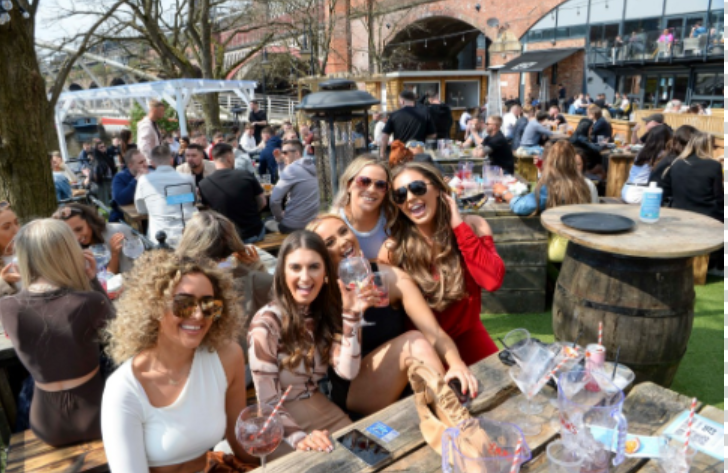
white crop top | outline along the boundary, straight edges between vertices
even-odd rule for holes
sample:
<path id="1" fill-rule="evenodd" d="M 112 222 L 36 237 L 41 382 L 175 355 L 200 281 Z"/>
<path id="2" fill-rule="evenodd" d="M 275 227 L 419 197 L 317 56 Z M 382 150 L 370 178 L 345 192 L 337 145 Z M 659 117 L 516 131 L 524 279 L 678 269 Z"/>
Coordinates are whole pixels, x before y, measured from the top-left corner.
<path id="1" fill-rule="evenodd" d="M 224 438 L 226 427 L 225 401 L 227 388 L 227 378 L 218 354 L 201 347 L 195 353 L 187 382 L 178 398 L 169 406 L 158 408 L 151 405 L 144 389 L 133 373 L 131 358 L 122 364 L 108 379 L 103 396 L 101 418 L 103 441 L 110 470 L 114 473 L 135 473 L 148 472 L 149 468 L 183 463 L 199 457 Z"/>

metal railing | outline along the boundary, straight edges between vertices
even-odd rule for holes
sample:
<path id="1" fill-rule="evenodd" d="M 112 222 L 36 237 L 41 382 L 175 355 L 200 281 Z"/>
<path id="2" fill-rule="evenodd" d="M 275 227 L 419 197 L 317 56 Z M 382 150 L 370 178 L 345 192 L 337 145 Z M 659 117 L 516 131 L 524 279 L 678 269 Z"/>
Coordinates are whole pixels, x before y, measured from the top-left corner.
<path id="1" fill-rule="evenodd" d="M 134 103 L 133 99 L 120 99 L 114 100 L 100 99 L 98 100 L 80 101 L 72 110 L 77 113 L 117 118 L 129 118 L 129 112 Z M 285 120 L 294 121 L 296 113 L 295 107 L 300 102 L 293 97 L 273 95 L 259 96 L 254 97 L 259 101 L 261 108 L 267 112 L 268 120 L 274 122 L 281 122 Z M 243 108 L 242 120 L 246 121 L 249 113 L 249 109 L 240 98 L 233 94 L 219 93 L 220 115 L 223 120 L 233 120 L 233 115 L 230 111 L 234 108 Z M 189 117 L 201 119 L 204 117 L 201 102 L 194 98 L 186 110 Z"/>

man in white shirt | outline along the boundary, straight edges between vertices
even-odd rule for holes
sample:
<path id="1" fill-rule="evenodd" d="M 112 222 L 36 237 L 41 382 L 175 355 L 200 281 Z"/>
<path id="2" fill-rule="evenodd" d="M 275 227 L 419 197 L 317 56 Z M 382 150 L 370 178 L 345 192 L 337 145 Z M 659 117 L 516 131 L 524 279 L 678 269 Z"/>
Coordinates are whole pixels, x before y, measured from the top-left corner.
<path id="1" fill-rule="evenodd" d="M 162 144 L 162 134 L 156 122 L 160 120 L 164 117 L 165 109 L 163 102 L 155 99 L 151 99 L 147 102 L 149 110 L 148 115 L 137 123 L 137 146 L 147 159 L 149 165 L 153 165 L 151 161 L 151 153 L 154 148 Z"/>
<path id="2" fill-rule="evenodd" d="M 510 112 L 506 114 L 503 118 L 503 124 L 502 131 L 505 137 L 510 141 L 513 137 L 517 120 L 522 116 L 522 110 L 520 105 L 514 105 L 510 108 Z"/>
<path id="3" fill-rule="evenodd" d="M 149 214 L 149 222 L 147 236 L 156 243 L 156 233 L 163 230 L 167 235 L 170 245 L 181 236 L 184 226 L 184 221 L 188 221 L 196 211 L 194 204 L 195 188 L 195 181 L 193 176 L 180 174 L 171 166 L 172 158 L 170 151 L 166 146 L 156 146 L 150 153 L 152 165 L 156 168 L 154 172 L 142 175 L 138 180 L 134 198 L 136 208 L 139 214 Z M 177 197 L 183 203 L 168 204 L 168 196 L 191 195 L 191 200 L 181 197 Z"/>
<path id="4" fill-rule="evenodd" d="M 249 157 L 253 158 L 255 156 L 259 155 L 263 145 L 262 141 L 260 146 L 256 144 L 254 133 L 254 126 L 249 123 L 245 125 L 245 129 L 240 139 L 240 145 L 245 153 L 247 153 Z"/>
<path id="5" fill-rule="evenodd" d="M 579 94 L 579 95 L 573 104 L 575 114 L 584 115 L 586 114 L 586 107 L 588 106 L 588 102 L 585 101 L 584 94 Z"/>
<path id="6" fill-rule="evenodd" d="M 472 118 L 472 116 L 467 109 L 466 109 L 462 114 L 459 120 L 459 124 L 461 132 L 466 132 L 468 128 L 468 124 L 469 122 Z"/>

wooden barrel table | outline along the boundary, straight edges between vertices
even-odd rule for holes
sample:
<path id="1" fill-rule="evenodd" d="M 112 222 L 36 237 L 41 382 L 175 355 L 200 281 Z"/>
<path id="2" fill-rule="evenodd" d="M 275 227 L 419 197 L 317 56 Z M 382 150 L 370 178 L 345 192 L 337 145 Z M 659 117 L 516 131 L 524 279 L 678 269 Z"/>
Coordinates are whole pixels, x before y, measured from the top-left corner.
<path id="1" fill-rule="evenodd" d="M 544 212 L 542 222 L 546 229 L 568 239 L 569 243 L 554 294 L 553 313 L 553 327 L 556 340 L 573 341 L 582 330 L 581 344 L 596 343 L 599 322 L 604 322 L 603 341 L 611 361 L 620 347 L 620 361 L 634 370 L 637 377 L 636 382 L 651 381 L 666 387 L 670 386 L 686 351 L 692 328 L 695 295 L 693 283 L 693 257 L 717 250 L 723 246 L 723 225 L 718 221 L 695 213 L 671 209 L 662 209 L 660 221 L 654 225 L 639 222 L 639 206 L 615 205 L 579 205 L 558 207 Z M 562 216 L 579 212 L 599 212 L 624 216 L 636 221 L 636 226 L 632 231 L 614 235 L 603 235 L 581 231 L 565 226 L 561 221 Z"/>

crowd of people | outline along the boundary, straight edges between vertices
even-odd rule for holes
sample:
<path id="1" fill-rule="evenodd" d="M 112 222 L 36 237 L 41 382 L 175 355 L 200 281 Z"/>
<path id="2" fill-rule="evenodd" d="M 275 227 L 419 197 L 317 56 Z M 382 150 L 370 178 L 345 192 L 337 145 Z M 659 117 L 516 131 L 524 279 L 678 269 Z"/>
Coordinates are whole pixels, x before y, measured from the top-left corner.
<path id="1" fill-rule="evenodd" d="M 242 132 L 214 133 L 212 143 L 200 132 L 187 137 L 164 136 L 156 125 L 165 105 L 152 103 L 135 145 L 127 135 L 120 136 L 111 155 L 99 141 L 84 147 L 87 180 L 107 189 L 113 209 L 133 203 L 140 213 L 149 214 L 148 237 L 154 242 L 160 230 L 175 241 L 174 250 L 154 249 L 133 261 L 120 250 L 130 231 L 113 212 L 107 223 L 94 208 L 76 203 L 63 203 L 51 217 L 21 225 L 8 202 L 0 202 L 0 245 L 4 263 L 0 278 L 0 318 L 35 388 L 29 412 L 30 429 L 42 440 L 53 447 L 102 438 L 111 471 L 204 471 L 211 448 L 232 452 L 242 463 L 255 463 L 235 439 L 235 423 L 246 402 L 246 364 L 259 400 L 272 405 L 291 387 L 281 411 L 285 443 L 272 455 L 277 458 L 294 450 L 329 452 L 333 446 L 331 433 L 408 395 L 407 369 L 419 359 L 449 381 L 458 379 L 465 395 L 477 396 L 478 384 L 469 366 L 499 351 L 480 319 L 482 291 L 498 291 L 506 272 L 487 220 L 475 215 L 462 215 L 445 177 L 425 146 L 455 124 L 434 91 L 423 105 L 407 90 L 400 95 L 400 110 L 375 118 L 381 153 L 358 156 L 340 173 L 338 194 L 322 214 L 311 129 L 285 124 L 276 132 L 256 103 Z M 464 122 L 464 144 L 512 174 L 515 149 L 541 148 L 543 170 L 532 192 L 514 196 L 507 186 L 496 183 L 492 192 L 518 215 L 532 215 L 557 206 L 599 203 L 593 177 L 604 173 L 597 143 L 613 134 L 601 104 L 584 105 L 585 115 L 571 137 L 561 132 L 566 122 L 557 105 L 546 111 L 513 104 L 505 116 L 472 114 Z M 664 190 L 665 204 L 723 220 L 722 167 L 711 158 L 710 137 L 687 125 L 672 131 L 657 113 L 645 120 L 646 133 L 623 193 L 624 201 L 637 204 L 647 182 L 657 181 Z M 385 301 L 370 277 L 357 289 L 339 280 L 338 264 L 350 257 L 363 257 L 388 281 L 389 295 Z M 113 304 L 99 282 L 91 245 L 105 245 L 109 250 L 108 272 L 124 274 L 124 291 Z M 263 239 L 267 230 L 288 234 L 280 248 L 274 274 L 266 272 L 252 243 Z M 555 235 L 549 239 L 549 261 L 562 261 L 567 243 Z M 76 175 L 53 157 L 53 172 L 70 180 Z M 259 177 L 269 173 L 272 189 L 268 198 Z M 261 211 L 268 206 L 273 218 L 264 222 Z"/>

